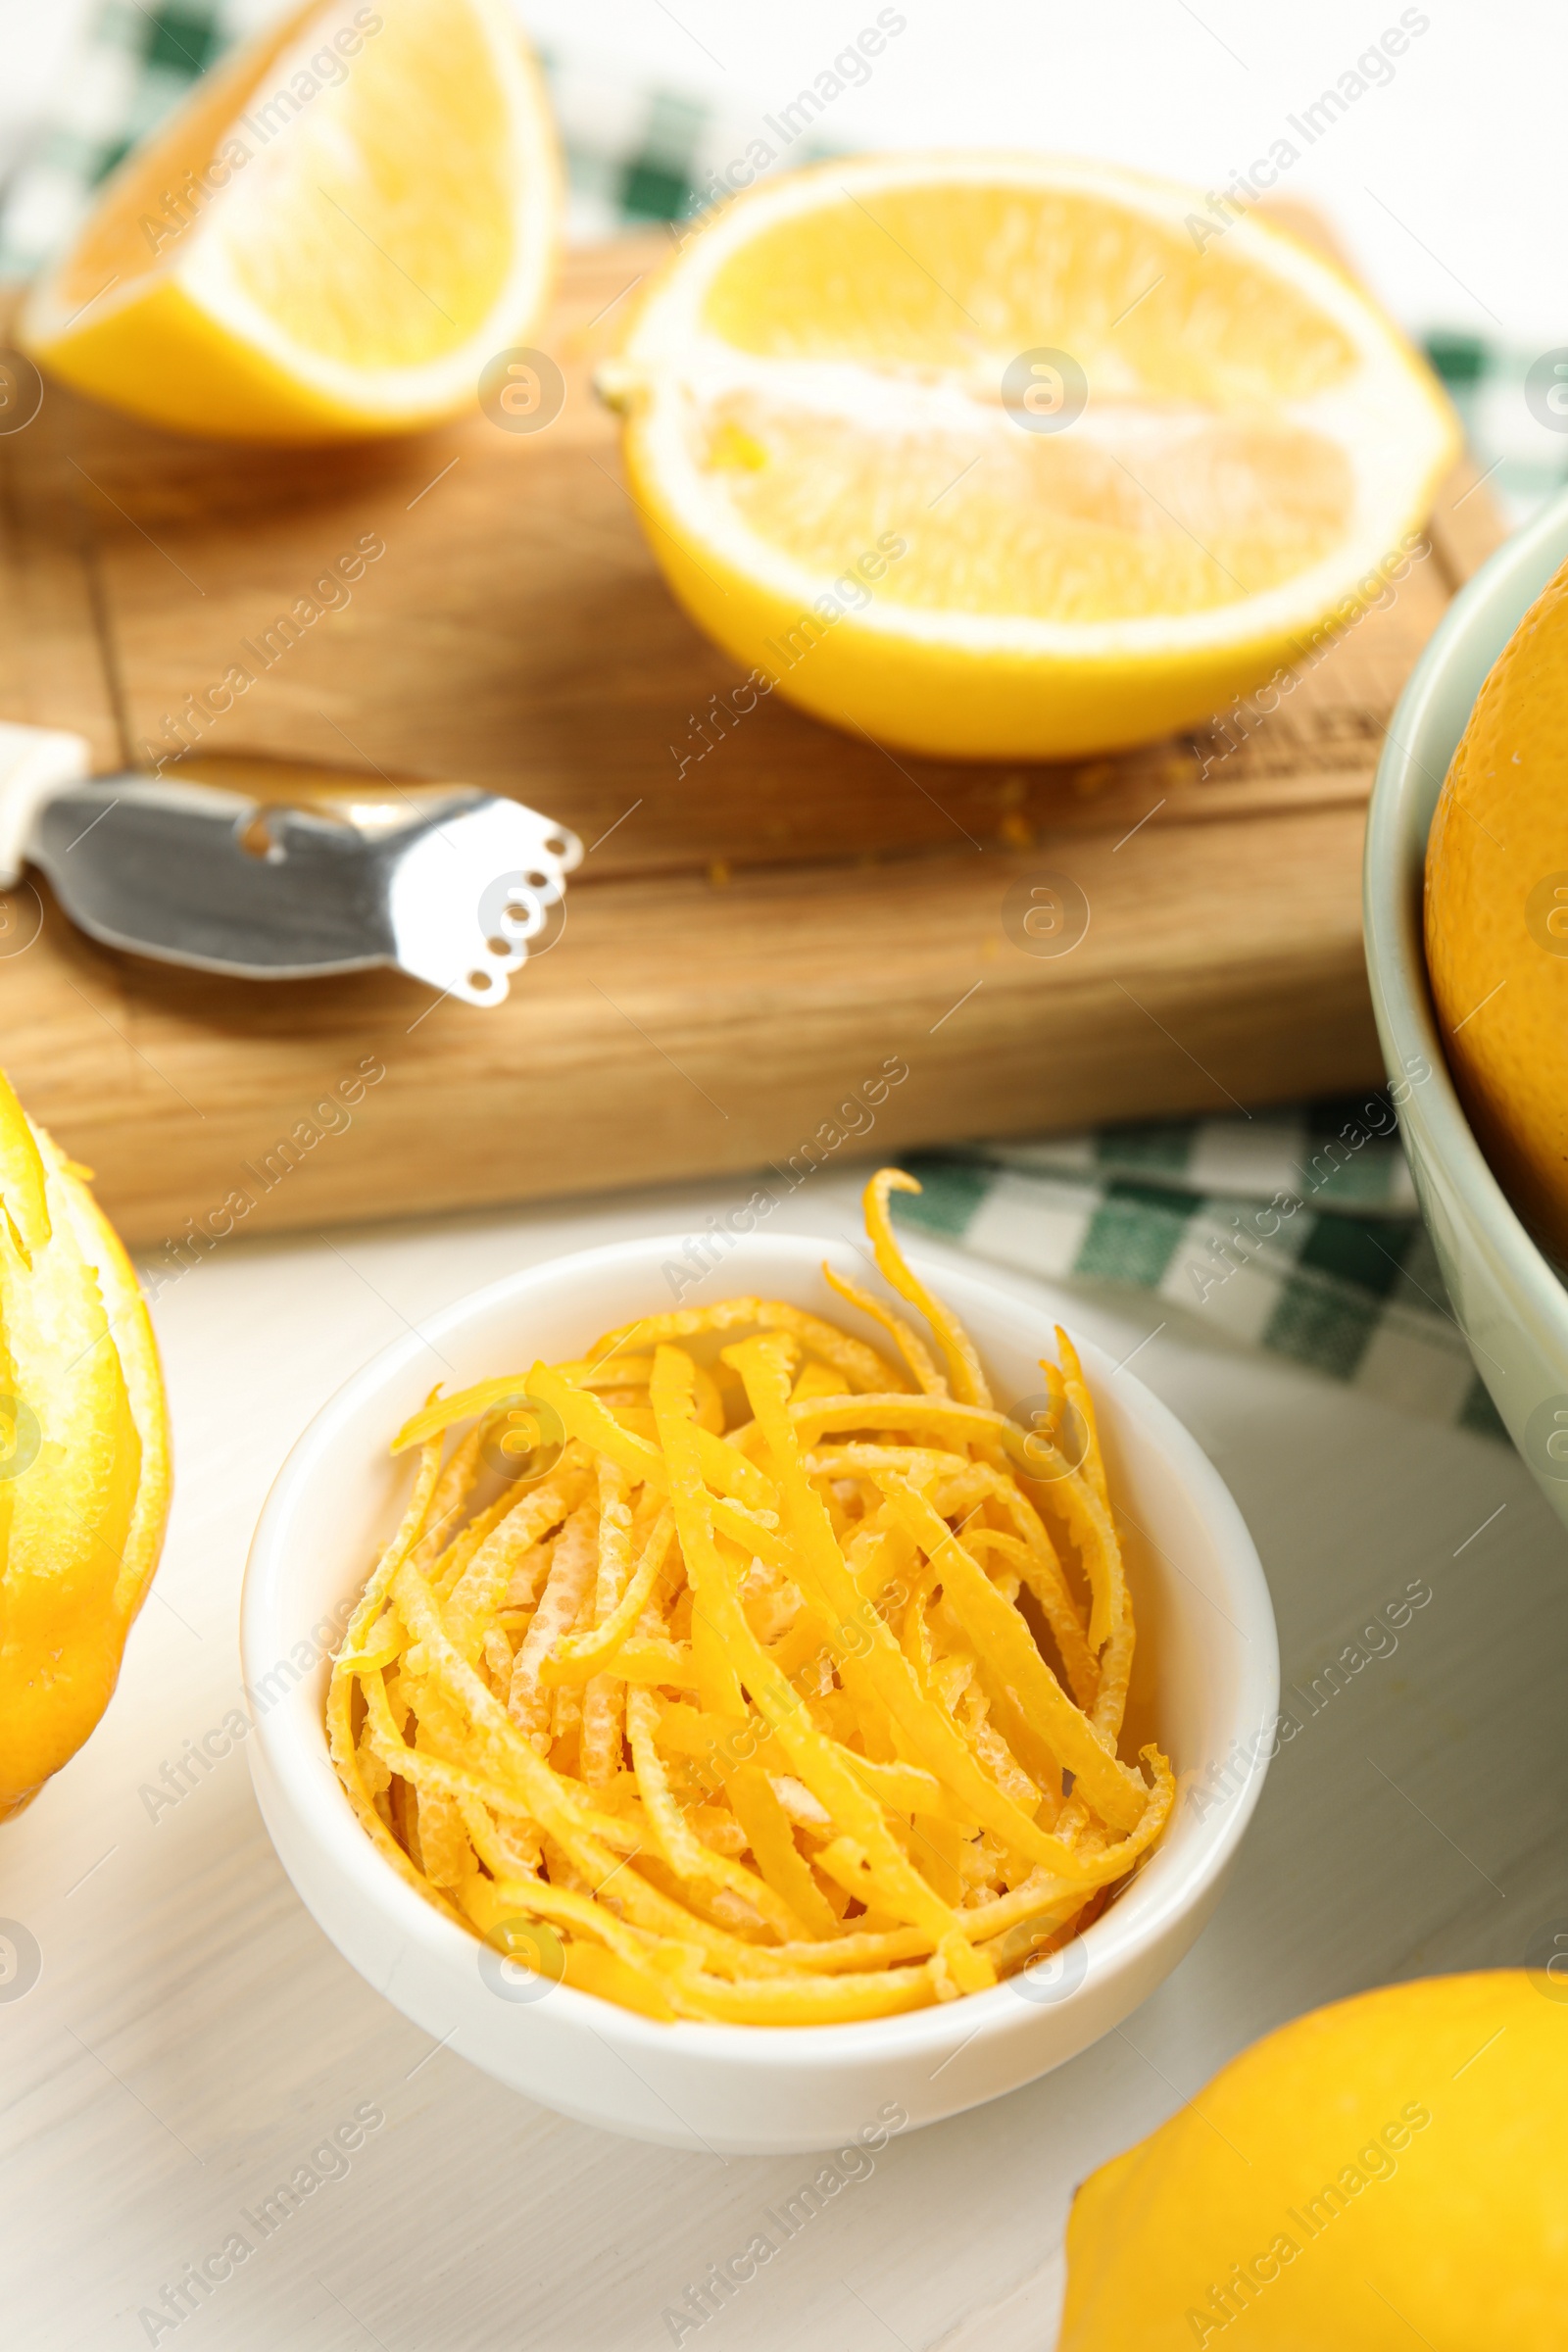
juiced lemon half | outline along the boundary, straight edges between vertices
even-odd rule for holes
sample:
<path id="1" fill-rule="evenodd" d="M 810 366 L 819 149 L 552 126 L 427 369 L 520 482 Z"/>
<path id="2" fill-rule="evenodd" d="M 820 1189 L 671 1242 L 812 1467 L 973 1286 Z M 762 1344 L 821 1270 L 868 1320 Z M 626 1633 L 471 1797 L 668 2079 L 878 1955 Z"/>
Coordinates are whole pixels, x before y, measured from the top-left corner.
<path id="1" fill-rule="evenodd" d="M 1249 216 L 1220 230 L 1194 192 L 1108 167 L 1033 156 L 955 154 L 837 161 L 753 189 L 701 227 L 654 285 L 601 389 L 624 414 L 629 479 L 673 590 L 705 631 L 817 715 L 920 751 L 961 757 L 1060 757 L 1136 741 L 1196 721 L 1305 652 L 1314 632 L 1381 594 L 1385 566 L 1404 564 L 1458 438 L 1450 408 L 1421 361 L 1347 277 L 1292 237 Z"/>
<path id="2" fill-rule="evenodd" d="M 410 429 L 468 404 L 485 362 L 525 337 L 550 288 L 558 244 L 560 177 L 554 133 L 540 79 L 504 0 L 378 0 L 376 7 L 317 0 L 225 62 L 115 175 L 76 242 L 25 305 L 21 337 L 38 364 L 76 388 L 159 423 L 220 438 L 314 442 Z"/>

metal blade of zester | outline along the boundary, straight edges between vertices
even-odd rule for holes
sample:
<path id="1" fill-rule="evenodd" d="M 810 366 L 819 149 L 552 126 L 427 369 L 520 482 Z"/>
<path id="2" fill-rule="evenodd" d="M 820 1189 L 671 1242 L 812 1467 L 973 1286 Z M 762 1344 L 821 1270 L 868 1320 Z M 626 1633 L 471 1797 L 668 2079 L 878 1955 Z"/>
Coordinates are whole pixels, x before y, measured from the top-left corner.
<path id="1" fill-rule="evenodd" d="M 63 908 L 83 930 L 111 946 L 197 968 L 258 979 L 316 977 L 390 963 L 478 1007 L 495 1006 L 564 895 L 566 874 L 581 860 L 581 844 L 567 829 L 521 804 L 464 786 L 398 788 L 393 796 L 288 805 L 207 784 L 127 773 L 62 784 L 34 812 L 24 854 L 46 872 Z"/>

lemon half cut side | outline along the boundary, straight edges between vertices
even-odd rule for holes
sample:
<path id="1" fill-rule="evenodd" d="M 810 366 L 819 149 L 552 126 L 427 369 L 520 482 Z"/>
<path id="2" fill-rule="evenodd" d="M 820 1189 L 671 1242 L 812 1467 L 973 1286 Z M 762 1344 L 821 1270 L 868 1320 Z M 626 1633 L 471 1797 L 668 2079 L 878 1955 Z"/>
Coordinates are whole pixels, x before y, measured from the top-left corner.
<path id="1" fill-rule="evenodd" d="M 1103 165 L 1023 155 L 955 153 L 830 162 L 752 189 L 702 225 L 651 288 L 600 388 L 624 415 L 628 479 L 673 591 L 710 636 L 817 715 L 917 751 L 952 757 L 1066 757 L 1149 738 L 1198 721 L 1304 653 L 1325 624 L 1386 594 L 1388 565 L 1408 564 L 1435 489 L 1459 451 L 1453 412 L 1421 360 L 1346 275 L 1293 237 L 1251 216 L 1196 237 L 1193 192 Z"/>

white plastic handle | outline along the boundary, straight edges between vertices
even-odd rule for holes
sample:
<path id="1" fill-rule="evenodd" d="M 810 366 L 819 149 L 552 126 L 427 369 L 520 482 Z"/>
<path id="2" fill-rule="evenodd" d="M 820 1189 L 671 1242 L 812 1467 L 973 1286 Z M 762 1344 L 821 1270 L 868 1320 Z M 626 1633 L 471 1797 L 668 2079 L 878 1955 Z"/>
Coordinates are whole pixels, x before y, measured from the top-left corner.
<path id="1" fill-rule="evenodd" d="M 40 806 L 60 788 L 83 779 L 89 771 L 89 746 L 85 738 L 73 733 L 0 721 L 0 890 L 12 889 L 20 879 L 33 823 Z"/>

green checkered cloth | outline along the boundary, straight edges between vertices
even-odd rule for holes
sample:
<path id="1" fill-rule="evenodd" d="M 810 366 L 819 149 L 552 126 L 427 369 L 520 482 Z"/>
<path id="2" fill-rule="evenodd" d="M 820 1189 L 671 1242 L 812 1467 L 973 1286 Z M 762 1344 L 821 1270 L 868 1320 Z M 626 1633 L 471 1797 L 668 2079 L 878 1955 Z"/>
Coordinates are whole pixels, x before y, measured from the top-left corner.
<path id="1" fill-rule="evenodd" d="M 1427 353 L 1454 403 L 1494 499 L 1512 525 L 1522 524 L 1568 482 L 1568 417 L 1527 396 L 1527 376 L 1535 364 L 1558 355 L 1494 344 L 1473 335 L 1433 330 L 1424 340 Z M 1566 332 L 1561 357 L 1568 376 L 1568 336 Z"/>
<path id="2" fill-rule="evenodd" d="M 1425 1414 L 1501 1435 L 1446 1298 L 1385 1097 L 1372 1096 L 1284 1112 L 1116 1128 L 1049 1142 L 979 1147 L 918 1161 L 924 1192 L 898 1200 L 903 1218 L 981 1257 L 1054 1281 L 1140 1289 L 1163 1321 L 1187 1317 L 1231 1343 L 1285 1358 Z M 57 104 L 0 193 L 0 272 L 26 273 L 73 235 L 104 175 L 157 123 L 216 56 L 273 12 L 264 0 L 181 0 L 172 7 L 101 0 Z M 640 223 L 680 220 L 702 211 L 713 181 L 759 136 L 760 114 L 633 82 L 586 53 L 544 57 L 570 175 L 568 232 L 581 241 Z M 1520 517 L 1568 477 L 1568 438 L 1536 421 L 1522 395 L 1531 354 L 1505 353 L 1462 336 L 1433 334 L 1427 348 L 1456 400 L 1503 506 Z M 830 149 L 803 134 L 780 160 L 792 165 Z"/>
<path id="3" fill-rule="evenodd" d="M 1106 1128 L 1085 1136 L 986 1146 L 913 1158 L 923 1191 L 894 1198 L 902 1221 L 985 1259 L 1058 1283 L 1133 1287 L 1151 1295 L 1152 1319 L 1285 1358 L 1405 1408 L 1500 1437 L 1503 1430 L 1448 1303 L 1386 1095 L 1377 1092 L 1294 1109 Z"/>
<path id="4" fill-rule="evenodd" d="M 27 276 L 71 237 L 90 207 L 94 189 L 122 157 L 159 122 L 204 70 L 233 42 L 280 11 L 253 0 L 183 0 L 160 7 L 135 0 L 101 0 L 48 120 L 39 125 L 0 200 L 0 275 Z M 745 154 L 761 130 L 761 113 L 634 81 L 587 51 L 541 54 L 568 168 L 568 235 L 582 243 L 627 227 L 685 219 L 704 209 L 713 177 Z M 808 133 L 788 147 L 792 166 L 831 151 Z"/>

